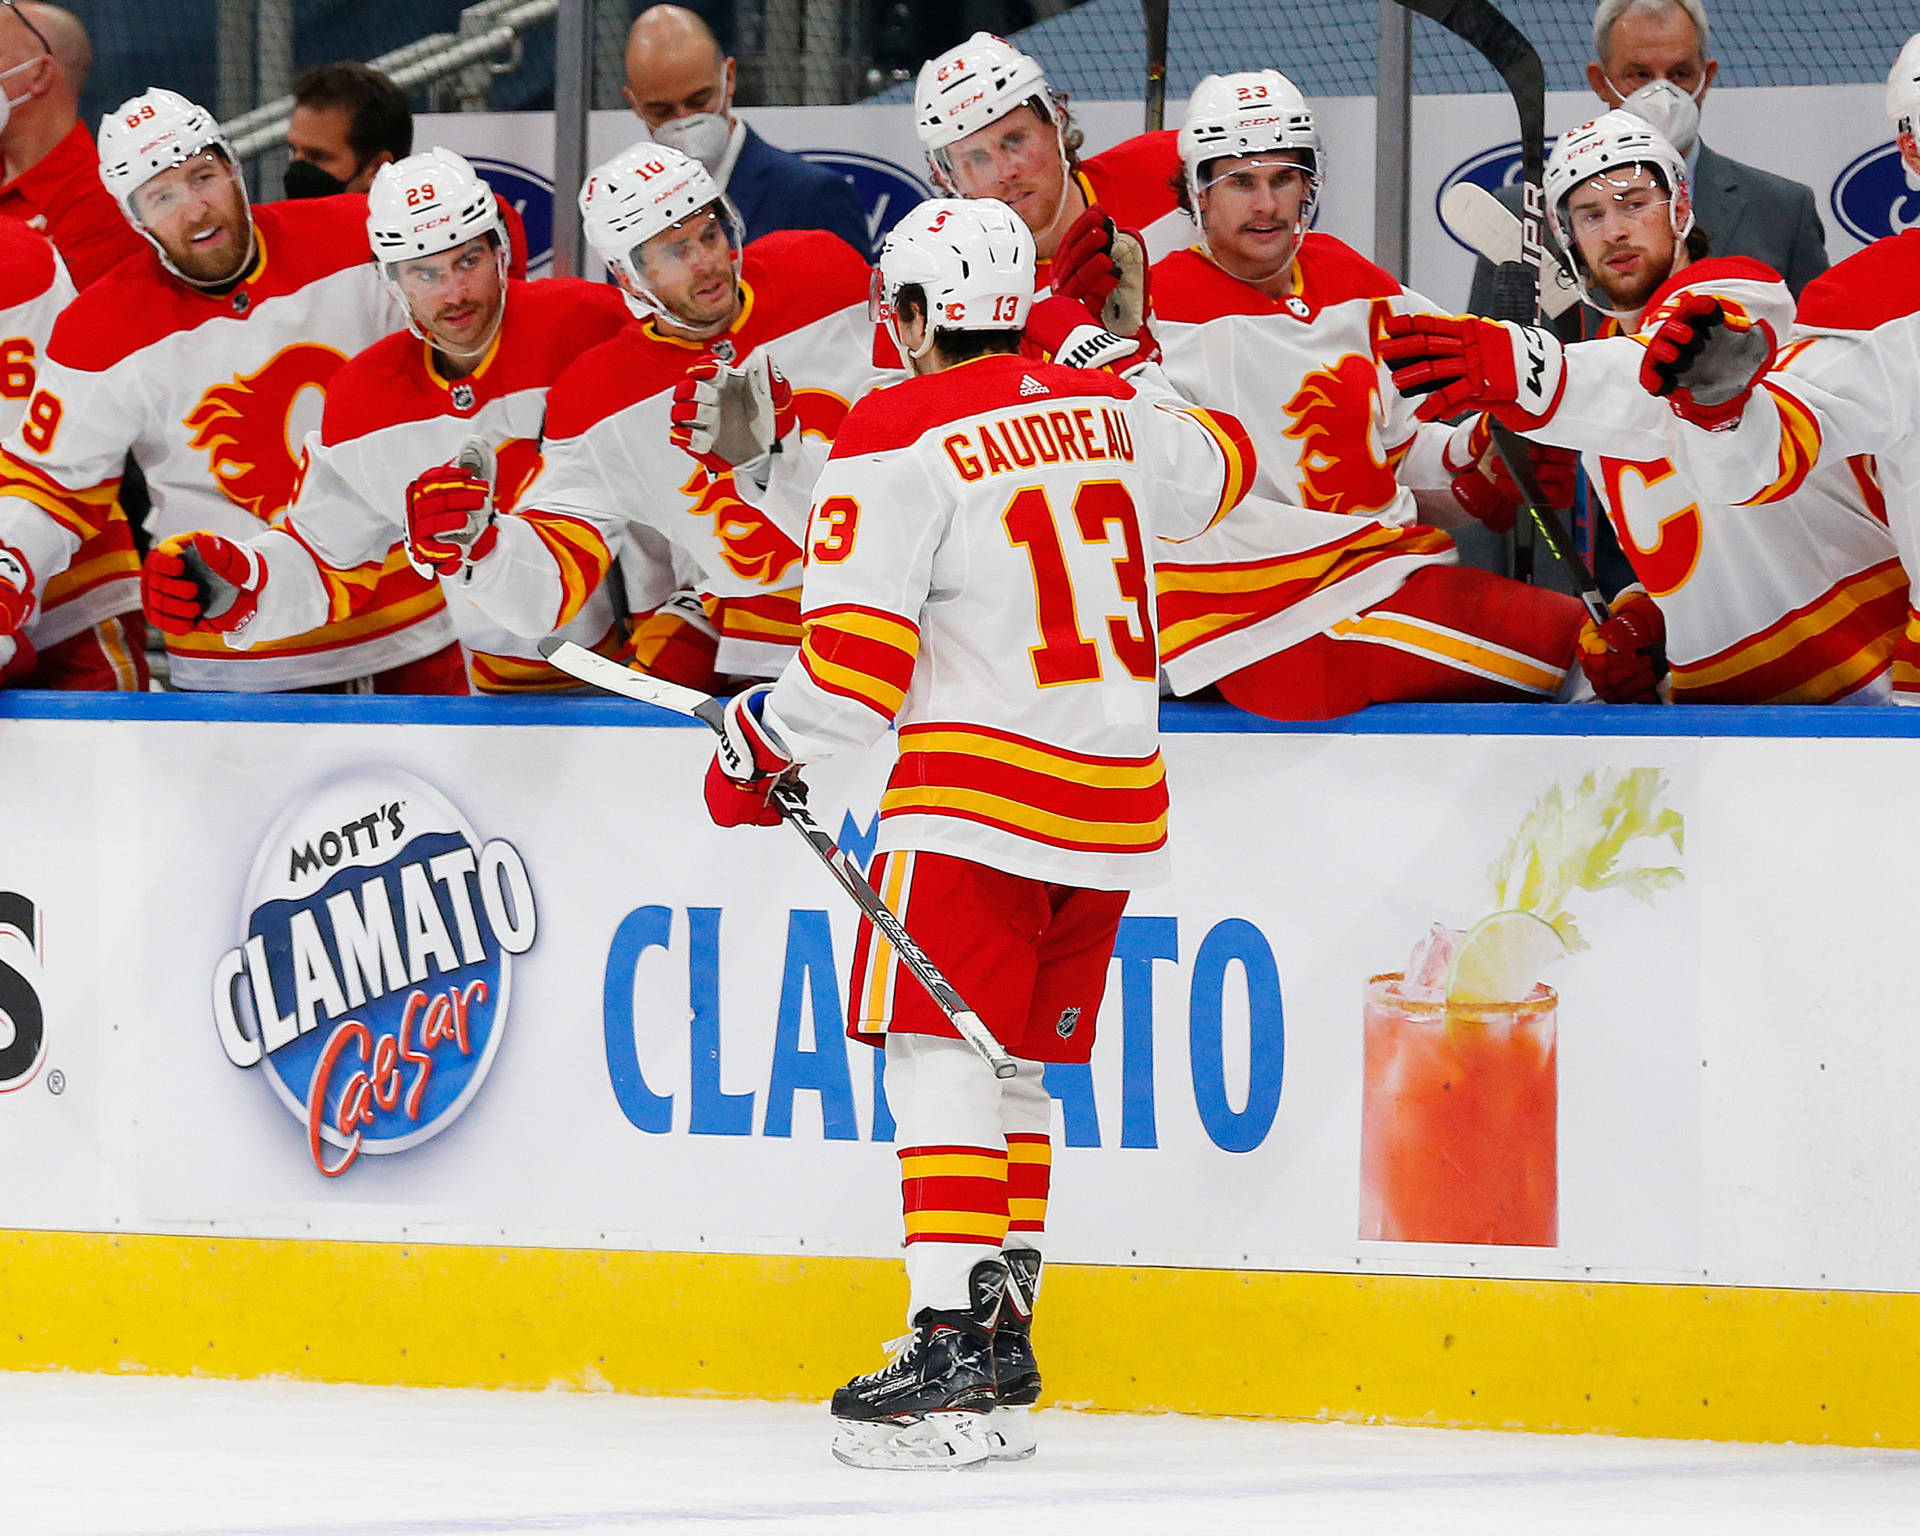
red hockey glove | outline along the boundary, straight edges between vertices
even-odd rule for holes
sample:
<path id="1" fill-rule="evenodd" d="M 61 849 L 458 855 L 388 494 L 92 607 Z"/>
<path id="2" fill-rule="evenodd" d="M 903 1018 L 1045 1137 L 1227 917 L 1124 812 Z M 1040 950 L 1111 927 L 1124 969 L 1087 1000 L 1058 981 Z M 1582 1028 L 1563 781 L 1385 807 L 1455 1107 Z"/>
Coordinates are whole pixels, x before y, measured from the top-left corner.
<path id="1" fill-rule="evenodd" d="M 769 798 L 775 785 L 795 764 L 761 718 L 761 711 L 773 685 L 764 682 L 731 699 L 725 711 L 725 726 L 705 778 L 705 797 L 710 816 L 718 826 L 775 825 L 782 819 L 778 808 Z"/>
<path id="2" fill-rule="evenodd" d="M 1099 319 L 1108 300 L 1120 283 L 1121 271 L 1113 256 L 1117 227 L 1099 204 L 1089 207 L 1065 232 L 1051 261 L 1051 293 L 1081 303 L 1089 315 Z"/>
<path id="3" fill-rule="evenodd" d="M 408 559 L 422 575 L 456 575 L 491 552 L 498 538 L 489 480 L 461 463 L 447 463 L 425 471 L 408 486 L 406 495 Z"/>
<path id="4" fill-rule="evenodd" d="M 1664 648 L 1666 629 L 1663 615 L 1644 589 L 1636 585 L 1623 590 L 1611 603 L 1611 618 L 1597 626 L 1588 620 L 1578 637 L 1579 662 L 1597 695 L 1608 704 L 1658 703 L 1657 684 L 1666 671 Z"/>
<path id="5" fill-rule="evenodd" d="M 164 634 L 181 635 L 195 631 L 236 635 L 257 613 L 259 599 L 268 579 L 265 564 L 253 550 L 211 532 L 192 532 L 168 537 L 153 547 L 142 567 L 142 601 L 147 620 Z"/>
<path id="6" fill-rule="evenodd" d="M 629 664 L 636 670 L 707 693 L 715 692 L 719 679 L 714 667 L 719 636 L 698 594 L 690 589 L 676 593 L 634 626 Z"/>
<path id="7" fill-rule="evenodd" d="M 1449 483 L 1455 502 L 1494 533 L 1510 532 L 1523 501 L 1522 493 L 1492 442 L 1488 415 L 1475 418 L 1462 446 L 1467 462 Z M 1528 442 L 1525 449 L 1546 500 L 1556 511 L 1570 508 L 1574 500 L 1579 464 L 1577 452 Z M 1456 469 L 1458 461 L 1451 442 L 1442 456 L 1448 469 Z"/>
<path id="8" fill-rule="evenodd" d="M 1737 423 L 1760 377 L 1773 366 L 1777 342 L 1767 322 L 1730 314 L 1712 294 L 1693 290 L 1680 296 L 1648 344 L 1640 373 L 1640 384 L 1652 394 L 1666 398 L 1677 416 L 1706 430 L 1717 430 Z"/>
<path id="9" fill-rule="evenodd" d="M 22 686 L 38 664 L 37 649 L 23 632 L 10 635 L 0 635 L 0 688 Z"/>
<path id="10" fill-rule="evenodd" d="M 1422 421 L 1443 421 L 1469 410 L 1488 410 L 1507 426 L 1523 431 L 1543 424 L 1556 407 L 1564 382 L 1563 348 L 1558 338 L 1547 328 L 1489 321 L 1474 317 L 1415 314 L 1386 317 L 1376 349 L 1379 359 L 1391 369 L 1396 387 L 1407 398 L 1423 397 L 1415 412 Z"/>
<path id="11" fill-rule="evenodd" d="M 1030 310 L 1024 335 L 1026 340 L 1054 362 L 1073 368 L 1102 368 L 1129 364 L 1138 359 L 1140 341 L 1107 331 L 1089 317 L 1087 310 L 1077 301 L 1056 294 L 1034 304 Z"/>
<path id="12" fill-rule="evenodd" d="M 669 440 L 719 476 L 767 454 L 794 429 L 797 419 L 791 386 L 765 353 L 755 353 L 738 369 L 708 357 L 692 365 L 674 389 L 670 417 Z"/>
<path id="13" fill-rule="evenodd" d="M 34 601 L 34 576 L 24 556 L 6 545 L 0 543 L 0 637 L 14 638 L 18 636 L 32 613 Z"/>

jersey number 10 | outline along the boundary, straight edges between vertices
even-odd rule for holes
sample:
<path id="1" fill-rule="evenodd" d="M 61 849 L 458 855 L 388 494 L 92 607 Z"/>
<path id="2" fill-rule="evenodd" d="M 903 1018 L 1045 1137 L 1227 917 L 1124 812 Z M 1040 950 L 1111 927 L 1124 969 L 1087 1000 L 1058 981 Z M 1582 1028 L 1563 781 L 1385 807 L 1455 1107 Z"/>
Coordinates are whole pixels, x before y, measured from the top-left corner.
<path id="1" fill-rule="evenodd" d="M 1044 488 L 1030 485 L 1015 494 L 1001 517 L 1011 542 L 1027 553 L 1033 579 L 1041 644 L 1029 649 L 1036 682 L 1041 687 L 1097 681 L 1103 676 L 1099 647 L 1081 631 L 1074 588 L 1055 513 Z M 1119 596 L 1133 605 L 1133 613 L 1105 616 L 1106 636 L 1116 658 L 1129 677 L 1143 681 L 1157 677 L 1158 661 L 1149 590 L 1150 569 L 1145 557 L 1136 509 L 1125 486 L 1116 480 L 1084 481 L 1072 496 L 1072 521 L 1082 544 L 1111 544 L 1111 528 L 1117 524 L 1124 551 L 1111 562 Z"/>

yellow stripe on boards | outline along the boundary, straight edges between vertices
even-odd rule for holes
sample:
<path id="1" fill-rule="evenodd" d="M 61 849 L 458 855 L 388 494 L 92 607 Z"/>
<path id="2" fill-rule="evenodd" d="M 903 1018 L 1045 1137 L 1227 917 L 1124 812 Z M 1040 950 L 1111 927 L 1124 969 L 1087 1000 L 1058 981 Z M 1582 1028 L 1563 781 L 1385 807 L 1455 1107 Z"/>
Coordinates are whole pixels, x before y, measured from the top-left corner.
<path id="1" fill-rule="evenodd" d="M 1635 1284 L 1051 1265 L 1035 1326 L 1051 1404 L 1096 1408 L 1920 1448 L 1920 1373 L 1904 1367 L 1920 1334 L 1920 1295 Z M 579 1389 L 824 1400 L 838 1384 L 875 1364 L 873 1341 L 895 1329 L 907 1295 L 899 1260 L 0 1231 L 0 1368 L 215 1375 L 397 1384 Z M 1112 1340 L 1164 1332 L 1167 1317 L 1182 1319 L 1177 1351 L 1114 1350 Z"/>

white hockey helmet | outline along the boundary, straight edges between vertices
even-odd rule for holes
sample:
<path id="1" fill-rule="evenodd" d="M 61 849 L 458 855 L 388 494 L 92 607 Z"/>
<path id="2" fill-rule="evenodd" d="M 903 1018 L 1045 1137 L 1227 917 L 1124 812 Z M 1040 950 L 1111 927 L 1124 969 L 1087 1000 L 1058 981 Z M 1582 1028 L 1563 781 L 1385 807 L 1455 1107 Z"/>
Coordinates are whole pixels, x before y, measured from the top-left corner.
<path id="1" fill-rule="evenodd" d="M 1885 102 L 1887 115 L 1895 124 L 1898 131 L 1912 131 L 1920 117 L 1920 32 L 1904 43 L 1887 78 Z"/>
<path id="2" fill-rule="evenodd" d="M 680 319 L 649 286 L 639 249 L 652 238 L 712 206 L 727 229 L 737 274 L 744 245 L 744 227 L 737 211 L 700 162 L 670 146 L 643 140 L 592 170 L 578 195 L 585 239 L 617 277 L 633 313 L 642 319 L 658 314 Z"/>
<path id="3" fill-rule="evenodd" d="M 1669 194 L 1669 222 L 1676 239 L 1684 240 L 1696 223 L 1685 159 L 1657 129 L 1634 113 L 1617 108 L 1562 133 L 1546 163 L 1542 192 L 1553 237 L 1570 256 L 1575 282 L 1588 302 L 1603 312 L 1617 315 L 1593 291 L 1566 218 L 1565 205 L 1571 193 L 1585 182 L 1609 171 L 1645 165 L 1659 173 Z"/>
<path id="4" fill-rule="evenodd" d="M 223 157 L 234 179 L 251 226 L 250 205 L 233 149 L 209 111 L 171 90 L 155 87 L 130 99 L 102 119 L 97 139 L 101 180 L 132 227 L 153 246 L 170 273 L 197 286 L 217 286 L 186 277 L 172 263 L 158 239 L 143 224 L 132 205 L 135 192 L 155 176 L 185 163 L 204 151 L 213 150 Z M 254 255 L 250 232 L 249 250 L 238 271 L 245 271 Z"/>
<path id="5" fill-rule="evenodd" d="M 1031 105 L 1040 116 L 1064 133 L 1061 113 L 1039 62 L 998 36 L 983 31 L 922 65 L 915 84 L 914 123 L 937 187 L 954 192 L 948 148 L 1000 119 L 1024 105 Z"/>
<path id="6" fill-rule="evenodd" d="M 1198 208 L 1202 168 L 1211 160 L 1287 151 L 1299 156 L 1310 187 L 1298 221 L 1302 231 L 1312 223 L 1323 178 L 1322 150 L 1313 112 L 1296 86 L 1280 72 L 1270 69 L 1206 76 L 1191 95 L 1177 141 L 1195 224 L 1202 226 Z"/>
<path id="7" fill-rule="evenodd" d="M 385 276 L 396 262 L 438 254 L 490 233 L 504 252 L 507 235 L 494 192 L 463 157 L 444 147 L 437 146 L 380 167 L 369 190 L 367 230 L 371 249 Z"/>
<path id="8" fill-rule="evenodd" d="M 933 345 L 936 330 L 1023 330 L 1033 301 L 1036 272 L 1035 240 L 1024 222 L 1005 204 L 993 199 L 931 199 L 918 205 L 901 219 L 888 234 L 871 281 L 870 318 L 885 326 L 901 356 L 924 356 Z M 909 354 L 899 335 L 897 302 L 902 287 L 918 284 L 926 298 L 928 326 L 921 346 Z"/>

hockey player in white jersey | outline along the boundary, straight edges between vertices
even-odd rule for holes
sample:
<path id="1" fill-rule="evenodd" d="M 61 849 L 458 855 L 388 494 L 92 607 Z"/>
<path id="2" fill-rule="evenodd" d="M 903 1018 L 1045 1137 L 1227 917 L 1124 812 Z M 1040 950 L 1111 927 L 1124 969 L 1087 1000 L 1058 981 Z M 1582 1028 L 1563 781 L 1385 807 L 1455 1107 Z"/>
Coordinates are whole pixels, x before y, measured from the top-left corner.
<path id="1" fill-rule="evenodd" d="M 1671 666 L 1670 699 L 1692 703 L 1884 702 L 1894 649 L 1906 615 L 1906 584 L 1868 466 L 1835 457 L 1764 509 L 1740 510 L 1674 465 L 1670 413 L 1640 385 L 1661 344 L 1654 339 L 1668 316 L 1718 312 L 1751 347 L 1766 348 L 1794 319 L 1793 299 L 1779 275 L 1752 259 L 1707 257 L 1697 238 L 1683 157 L 1643 118 L 1617 110 L 1562 134 L 1547 167 L 1544 189 L 1555 237 L 1576 254 L 1576 274 L 1595 305 L 1611 315 L 1610 336 L 1564 346 L 1545 328 L 1506 326 L 1471 317 L 1418 316 L 1387 321 L 1381 351 L 1426 415 L 1490 408 L 1518 432 L 1584 452 L 1588 475 L 1641 582 L 1615 599 L 1612 619 L 1582 635 L 1582 660 L 1597 685 L 1652 697 L 1661 645 Z M 1702 401 L 1686 408 L 1716 416 Z"/>
<path id="2" fill-rule="evenodd" d="M 495 195 L 462 157 L 436 147 L 381 169 L 369 192 L 367 233 L 375 261 L 407 311 L 407 327 L 375 344 L 336 373 L 298 496 L 283 526 L 240 543 L 213 532 L 193 532 L 154 551 L 144 570 L 147 610 L 162 631 L 219 633 L 237 650 L 351 619 L 369 593 L 361 569 L 407 536 L 409 504 L 423 502 L 466 519 L 491 507 L 507 511 L 538 469 L 541 426 L 548 389 L 571 360 L 619 332 L 628 315 L 616 290 L 577 279 L 509 281 L 507 239 Z M 411 550 L 417 567 L 441 577 L 447 605 L 468 655 L 472 685 L 483 692 L 551 691 L 579 686 L 540 658 L 531 640 L 499 627 L 463 595 L 460 573 L 467 551 L 436 544 Z M 614 654 L 625 636 L 604 586 L 593 590 L 561 633 L 583 645 Z M 188 567 L 190 557 L 218 579 L 219 601 Z"/>
<path id="3" fill-rule="evenodd" d="M 115 691 L 143 691 L 148 680 L 143 627 L 137 597 L 127 578 L 138 565 L 125 519 L 102 522 L 63 572 L 53 577 L 25 628 L 9 638 L 0 619 L 0 684 L 19 687 Z M 18 218 L 0 217 L 0 439 L 19 427 L 35 390 L 38 370 L 56 319 L 77 292 L 61 257 L 47 237 Z M 0 605 L 11 600 L 6 585 L 0 585 Z M 27 588 L 23 579 L 16 588 L 23 603 Z"/>
<path id="4" fill-rule="evenodd" d="M 30 576 L 36 597 L 79 557 L 100 527 L 122 519 L 115 493 L 129 451 L 144 471 L 152 503 L 147 525 L 155 543 L 201 528 L 244 540 L 282 516 L 297 488 L 300 441 L 317 419 L 326 386 L 346 359 L 399 326 L 405 318 L 366 259 L 364 198 L 349 196 L 250 208 L 232 151 L 208 113 L 170 91 L 150 90 L 105 119 L 99 135 L 102 179 L 152 250 L 130 258 L 75 298 L 56 323 L 25 418 L 0 447 L 0 539 Z M 263 691 L 339 686 L 370 677 L 383 691 L 464 691 L 464 666 L 439 594 L 393 549 L 363 575 L 373 591 L 360 617 L 241 655 L 203 632 L 167 636 L 173 682 L 182 688 Z M 124 582 L 137 593 L 137 570 L 129 563 Z"/>
<path id="5" fill-rule="evenodd" d="M 1672 407 L 1667 420 L 1680 473 L 1741 517 L 1764 517 L 1778 505 L 1797 503 L 1818 480 L 1860 468 L 1860 455 L 1871 455 L 1890 527 L 1910 582 L 1920 570 L 1920 230 L 1910 229 L 1873 243 L 1829 269 L 1803 291 L 1791 340 L 1777 353 L 1733 309 L 1706 303 L 1677 306 L 1652 332 L 1641 383 Z M 1909 178 L 1920 178 L 1920 34 L 1901 49 L 1887 80 L 1885 103 Z M 1909 597 L 1905 630 L 1892 667 L 1893 698 L 1900 704 L 1920 704 L 1920 619 Z"/>
<path id="6" fill-rule="evenodd" d="M 915 377 L 866 396 L 846 419 L 818 484 L 806 538 L 805 641 L 778 680 L 735 697 L 705 791 L 716 822 L 771 824 L 770 786 L 796 765 L 866 746 L 898 722 L 899 760 L 881 804 L 874 885 L 1020 1065 L 1014 1078 L 998 1081 L 863 921 L 850 982 L 850 1036 L 883 1047 L 901 1165 L 912 1332 L 891 1364 L 835 1393 L 836 1456 L 856 1466 L 943 1467 L 1031 1453 L 1032 1434 L 1011 1421 L 1041 1390 L 1029 1336 L 1050 1163 L 1045 1061 L 1087 1061 L 1117 926 L 1130 889 L 1164 877 L 1168 800 L 1158 745 L 1152 537 L 1197 535 L 1237 502 L 1254 468 L 1245 432 L 1233 418 L 1186 405 L 1148 366 L 1137 383 L 1018 355 L 1033 290 L 1033 240 L 1017 216 L 992 200 L 923 203 L 890 232 L 878 269 L 876 307 Z"/>
<path id="7" fill-rule="evenodd" d="M 1260 399 L 1265 409 L 1243 411 L 1259 451 L 1260 477 L 1235 518 L 1157 561 L 1161 656 L 1172 690 L 1186 695 L 1213 684 L 1235 705 L 1275 719 L 1324 718 L 1390 700 L 1553 700 L 1567 691 L 1581 608 L 1572 598 L 1460 565 L 1449 533 L 1429 523 L 1511 525 L 1519 496 L 1495 463 L 1484 424 L 1424 425 L 1373 356 L 1373 330 L 1385 316 L 1435 307 L 1334 237 L 1308 229 L 1322 182 L 1322 150 L 1313 112 L 1292 82 L 1274 70 L 1206 77 L 1189 100 L 1179 140 L 1186 203 L 1197 240 L 1153 267 L 1152 301 L 1168 377 L 1189 400 L 1230 404 Z M 1542 464 L 1543 478 L 1571 491 L 1571 456 Z"/>
<path id="8" fill-rule="evenodd" d="M 615 338 L 588 352 L 565 371 L 549 395 L 543 466 L 519 503 L 523 514 L 572 531 L 569 542 L 541 541 L 523 517 L 501 518 L 497 542 L 462 544 L 472 598 L 509 630 L 537 637 L 570 620 L 618 553 L 632 611 L 653 611 L 690 577 L 717 606 L 720 672 L 741 676 L 773 677 L 799 642 L 800 545 L 812 480 L 850 404 L 876 378 L 865 311 L 869 268 L 841 239 L 821 231 L 779 231 L 741 249 L 739 218 L 700 163 L 667 146 L 643 142 L 593 170 L 580 194 L 586 237 L 614 274 L 634 316 Z M 414 519 L 415 544 L 446 539 L 462 522 L 447 513 L 430 525 Z"/>

